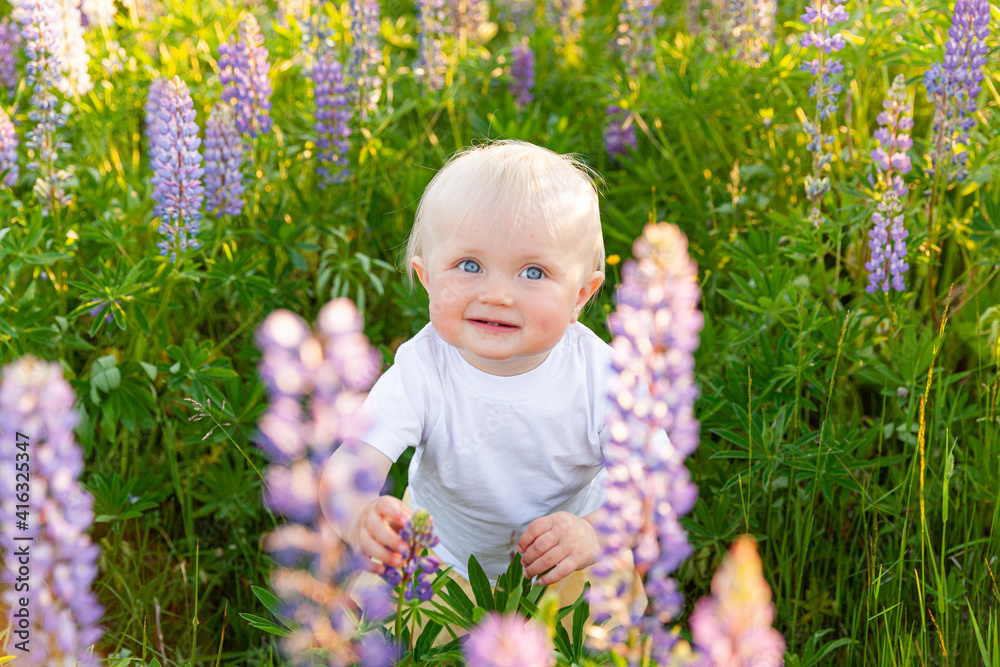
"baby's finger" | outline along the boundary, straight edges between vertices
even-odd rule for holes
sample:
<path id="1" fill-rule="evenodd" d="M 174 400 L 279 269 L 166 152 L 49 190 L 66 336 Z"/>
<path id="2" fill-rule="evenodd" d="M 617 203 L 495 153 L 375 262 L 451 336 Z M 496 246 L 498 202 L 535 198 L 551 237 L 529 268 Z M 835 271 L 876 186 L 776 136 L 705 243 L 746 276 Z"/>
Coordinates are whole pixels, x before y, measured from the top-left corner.
<path id="1" fill-rule="evenodd" d="M 536 580 L 536 584 L 545 586 L 557 583 L 572 573 L 576 569 L 567 560 L 563 560 L 550 570 Z"/>
<path id="2" fill-rule="evenodd" d="M 543 553 L 526 568 L 524 573 L 526 577 L 531 578 L 543 573 L 559 564 L 566 556 L 566 550 L 557 544 Z"/>
<path id="3" fill-rule="evenodd" d="M 551 527 L 552 521 L 549 516 L 544 516 L 531 522 L 522 535 L 517 546 L 519 552 L 524 554 L 535 540 L 541 535 L 549 531 Z"/>
<path id="4" fill-rule="evenodd" d="M 558 543 L 558 538 L 551 530 L 540 535 L 536 538 L 522 555 L 522 564 L 526 567 L 531 565 L 537 559 L 546 553 Z"/>
<path id="5" fill-rule="evenodd" d="M 398 531 L 409 520 L 413 513 L 413 510 L 398 499 L 391 496 L 382 496 L 376 501 L 375 508 L 376 512 L 387 522 L 389 526 Z"/>
<path id="6" fill-rule="evenodd" d="M 397 567 L 402 564 L 402 560 L 398 554 L 388 548 L 367 531 L 362 531 L 360 538 L 360 545 L 363 553 L 372 558 L 392 567 Z"/>
<path id="7" fill-rule="evenodd" d="M 394 552 L 401 552 L 407 549 L 408 545 L 400 536 L 397 530 L 390 526 L 386 519 L 376 514 L 368 518 L 365 527 L 368 533 L 377 541 L 382 545 Z"/>

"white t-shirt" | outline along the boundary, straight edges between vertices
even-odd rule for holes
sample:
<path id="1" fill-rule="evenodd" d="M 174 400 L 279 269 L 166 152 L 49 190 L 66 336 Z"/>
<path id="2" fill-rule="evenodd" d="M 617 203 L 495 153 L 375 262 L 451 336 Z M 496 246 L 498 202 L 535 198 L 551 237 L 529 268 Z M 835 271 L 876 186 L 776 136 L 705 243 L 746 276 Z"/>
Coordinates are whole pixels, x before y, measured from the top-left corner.
<path id="1" fill-rule="evenodd" d="M 509 377 L 487 374 L 468 363 L 428 325 L 398 349 L 394 363 L 374 385 L 362 409 L 372 424 L 364 440 L 394 461 L 411 445 L 417 447 L 409 468 L 410 495 L 414 508 L 426 508 L 433 518 L 440 544 L 433 549 L 444 563 L 466 577 L 469 555 L 474 553 L 492 582 L 507 569 L 522 533 L 533 520 L 560 510 L 584 516 L 605 503 L 603 446 L 607 441 L 605 414 L 611 368 L 611 348 L 583 324 L 573 323 L 542 364 L 529 372 Z"/>

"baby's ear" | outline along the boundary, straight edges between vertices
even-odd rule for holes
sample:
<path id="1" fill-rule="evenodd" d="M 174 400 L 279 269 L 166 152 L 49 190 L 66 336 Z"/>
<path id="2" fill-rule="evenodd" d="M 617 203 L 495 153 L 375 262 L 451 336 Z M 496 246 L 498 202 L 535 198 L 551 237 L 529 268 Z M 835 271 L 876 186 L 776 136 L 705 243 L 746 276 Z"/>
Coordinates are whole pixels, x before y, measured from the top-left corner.
<path id="1" fill-rule="evenodd" d="M 421 256 L 414 256 L 411 261 L 411 267 L 416 273 L 420 282 L 429 294 L 429 272 Z"/>
<path id="2" fill-rule="evenodd" d="M 594 270 L 590 275 L 585 278 L 583 285 L 579 291 L 577 301 L 573 313 L 572 322 L 577 322 L 580 313 L 586 304 L 601 286 L 604 282 L 605 276 L 603 272 Z"/>

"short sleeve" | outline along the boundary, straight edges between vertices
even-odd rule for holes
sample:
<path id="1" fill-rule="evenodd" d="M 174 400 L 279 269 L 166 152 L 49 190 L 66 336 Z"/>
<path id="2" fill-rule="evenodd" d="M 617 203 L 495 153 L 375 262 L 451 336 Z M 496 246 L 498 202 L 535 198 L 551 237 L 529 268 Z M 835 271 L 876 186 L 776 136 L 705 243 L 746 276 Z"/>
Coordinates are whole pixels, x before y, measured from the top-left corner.
<path id="1" fill-rule="evenodd" d="M 408 446 L 416 446 L 422 441 L 426 419 L 426 403 L 427 389 L 421 369 L 405 354 L 397 354 L 396 363 L 383 373 L 372 388 L 362 407 L 362 414 L 369 422 L 369 427 L 364 438 L 365 442 L 384 454 L 395 462 Z"/>

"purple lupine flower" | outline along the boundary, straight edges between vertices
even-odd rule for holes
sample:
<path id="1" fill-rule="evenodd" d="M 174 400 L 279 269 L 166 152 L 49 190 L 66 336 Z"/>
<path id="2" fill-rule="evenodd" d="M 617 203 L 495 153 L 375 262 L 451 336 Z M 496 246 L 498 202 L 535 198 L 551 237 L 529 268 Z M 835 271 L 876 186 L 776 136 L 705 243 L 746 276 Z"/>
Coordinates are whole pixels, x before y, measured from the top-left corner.
<path id="1" fill-rule="evenodd" d="M 25 147 L 35 152 L 34 160 L 26 165 L 28 170 L 37 173 L 35 189 L 44 201 L 43 213 L 47 214 L 53 206 L 69 204 L 70 198 L 64 189 L 70 175 L 66 170 L 58 169 L 56 164 L 60 150 L 67 150 L 70 146 L 57 138 L 56 133 L 66 122 L 66 115 L 60 111 L 60 102 L 52 90 L 60 87 L 63 77 L 59 54 L 64 52 L 60 6 L 53 0 L 17 0 L 14 4 L 13 16 L 22 26 L 21 34 L 27 59 L 25 67 L 26 83 L 33 90 L 29 119 L 36 125 L 26 133 Z"/>
<path id="2" fill-rule="evenodd" d="M 349 99 L 349 88 L 346 82 L 342 65 L 336 58 L 335 50 L 324 43 L 315 58 L 312 70 L 312 78 L 314 83 L 315 119 L 316 142 L 319 166 L 317 172 L 321 179 L 320 186 L 324 189 L 330 185 L 344 182 L 348 178 L 350 162 L 347 156 L 350 148 L 349 138 L 352 132 L 350 124 L 352 116 Z"/>
<path id="3" fill-rule="evenodd" d="M 845 0 L 810 0 L 802 17 L 803 22 L 812 27 L 800 40 L 800 45 L 806 48 L 815 47 L 817 52 L 813 59 L 802 63 L 801 68 L 816 78 L 809 90 L 809 97 L 816 99 L 816 113 L 813 119 L 803 123 L 803 129 L 810 138 L 806 148 L 813 154 L 812 173 L 805 178 L 806 197 L 812 204 L 809 219 L 817 228 L 824 219 L 819 204 L 830 188 L 829 179 L 823 175 L 832 159 L 832 153 L 827 150 L 834 139 L 834 134 L 827 135 L 823 133 L 823 123 L 834 116 L 838 108 L 837 100 L 844 87 L 839 78 L 844 69 L 841 59 L 829 56 L 843 49 L 846 44 L 842 34 L 833 31 L 834 26 L 847 20 L 849 16 L 843 6 Z"/>
<path id="4" fill-rule="evenodd" d="M 878 181 L 873 180 L 878 196 L 877 211 L 873 215 L 873 227 L 869 233 L 871 256 L 865 267 L 869 274 L 867 293 L 888 292 L 890 287 L 901 292 L 905 289 L 905 273 L 909 267 L 905 259 L 907 253 L 905 241 L 908 235 L 904 222 L 902 199 L 906 195 L 907 189 L 902 177 L 911 170 L 911 161 L 907 151 L 914 145 L 908 132 L 914 126 L 908 103 L 904 77 L 901 73 L 895 79 L 883 103 L 883 111 L 878 114 L 879 129 L 873 133 L 878 146 L 871 153 Z"/>
<path id="5" fill-rule="evenodd" d="M 97 625 L 104 611 L 90 587 L 96 576 L 100 550 L 87 534 L 93 520 L 93 498 L 78 483 L 84 462 L 82 449 L 76 444 L 73 431 L 79 417 L 74 408 L 76 398 L 58 363 L 41 361 L 29 356 L 4 367 L 0 384 L 0 544 L 5 555 L 2 576 L 2 606 L 12 612 L 7 650 L 13 653 L 18 666 L 75 664 L 81 667 L 96 667 L 100 661 L 91 648 L 104 633 Z M 30 550 L 30 569 L 18 559 Z M 26 617 L 17 616 L 22 609 L 28 613 Z M 23 640 L 26 651 L 17 644 Z"/>
<path id="6" fill-rule="evenodd" d="M 98 317 L 110 303 L 113 303 L 113 307 L 120 307 L 117 300 L 111 302 L 105 301 L 100 303 L 88 310 L 88 314 L 92 317 Z M 113 321 L 113 314 L 109 308 L 109 312 L 105 314 L 105 322 L 109 323 Z"/>
<path id="7" fill-rule="evenodd" d="M 515 97 L 516 104 L 520 107 L 531 103 L 534 99 L 532 92 L 535 81 L 535 54 L 525 37 L 512 49 L 510 70 L 511 78 L 509 87 L 511 95 Z"/>
<path id="8" fill-rule="evenodd" d="M 439 540 L 433 533 L 433 519 L 425 509 L 418 509 L 399 532 L 400 536 L 409 546 L 403 563 L 400 568 L 387 567 L 382 576 L 392 586 L 404 586 L 404 598 L 409 601 L 416 597 L 419 601 L 427 602 L 433 597 L 432 582 L 432 575 L 440 569 L 441 562 L 434 556 L 422 555 L 424 551 L 437 545 Z"/>
<path id="9" fill-rule="evenodd" d="M 503 615 L 490 613 L 471 630 L 463 645 L 463 652 L 469 667 L 551 667 L 557 663 L 551 643 L 544 628 L 539 626 L 536 622 L 527 620 L 515 612 Z"/>
<path id="10" fill-rule="evenodd" d="M 349 299 L 336 299 L 321 309 L 315 334 L 301 318 L 282 309 L 269 315 L 257 332 L 256 340 L 263 353 L 259 373 L 269 396 L 269 408 L 259 423 L 258 445 L 271 458 L 265 500 L 275 512 L 289 520 L 266 537 L 265 546 L 284 567 L 275 572 L 271 583 L 299 627 L 285 642 L 285 647 L 292 655 L 309 648 L 329 653 L 330 664 L 353 664 L 362 653 L 367 662 L 387 653 L 375 645 L 359 644 L 353 635 L 358 625 L 347 616 L 349 601 L 344 582 L 361 564 L 344 551 L 335 526 L 344 525 L 345 509 L 357 501 L 357 494 L 377 492 L 379 485 L 368 470 L 325 465 L 337 447 L 353 447 L 364 436 L 366 424 L 358 413 L 367 391 L 378 374 L 380 355 L 369 344 L 362 332 L 362 319 Z M 366 612 L 372 619 L 385 612 L 387 587 L 385 591 L 365 597 Z"/>
<path id="11" fill-rule="evenodd" d="M 415 7 L 417 21 L 419 25 L 419 41 L 420 45 L 418 59 L 414 72 L 417 78 L 426 82 L 427 86 L 434 91 L 442 88 L 445 82 L 446 65 L 442 42 L 447 16 L 445 9 L 445 0 L 416 0 Z"/>
<path id="12" fill-rule="evenodd" d="M 241 137 L 236 126 L 232 108 L 220 101 L 215 104 L 206 123 L 205 142 L 205 168 L 206 210 L 214 212 L 216 216 L 229 215 L 239 215 L 242 211 L 244 204 L 242 197 L 245 188 L 243 180 L 243 146 Z"/>
<path id="13" fill-rule="evenodd" d="M 683 462 L 698 445 L 699 425 L 692 410 L 699 391 L 694 378 L 694 356 L 704 319 L 697 308 L 700 297 L 696 266 L 687 253 L 687 240 L 675 225 L 647 225 L 632 249 L 636 259 L 625 262 L 622 282 L 616 291 L 618 306 L 607 322 L 614 336 L 612 347 L 613 380 L 610 388 L 607 421 L 610 438 L 604 450 L 608 472 L 607 500 L 595 524 L 605 540 L 593 571 L 603 582 L 590 590 L 589 602 L 598 620 L 614 616 L 620 625 L 610 636 L 598 629 L 591 633 L 596 643 L 633 659 L 643 649 L 635 641 L 649 635 L 655 664 L 668 664 L 672 651 L 679 646 L 676 635 L 663 627 L 680 612 L 681 597 L 670 575 L 692 551 L 678 519 L 692 509 L 698 492 Z M 631 571 L 623 571 L 630 543 L 636 570 L 642 577 L 648 605 L 637 594 Z"/>
<path id="14" fill-rule="evenodd" d="M 254 138 L 269 132 L 271 124 L 270 116 L 272 87 L 269 77 L 270 68 L 268 49 L 263 45 L 264 37 L 255 16 L 248 14 L 241 24 L 238 37 L 219 45 L 220 80 L 224 88 L 221 99 L 232 106 L 235 111 L 235 123 L 240 132 Z"/>
<path id="15" fill-rule="evenodd" d="M 606 152 L 614 162 L 618 162 L 623 157 L 628 155 L 630 151 L 636 147 L 637 141 L 635 131 L 635 126 L 626 110 L 613 104 L 606 107 L 607 119 L 603 135 Z"/>
<path id="16" fill-rule="evenodd" d="M 154 81 L 147 104 L 147 121 L 152 116 L 152 124 L 148 129 L 150 145 L 150 166 L 154 174 L 152 180 L 153 185 L 154 215 L 161 220 L 158 230 L 165 237 L 157 243 L 161 255 L 169 255 L 171 262 L 176 262 L 177 254 L 201 246 L 195 238 L 200 230 L 201 208 L 204 197 L 202 157 L 198 149 L 201 143 L 192 99 L 187 86 L 177 75 L 163 84 Z"/>
<path id="17" fill-rule="evenodd" d="M 17 68 L 17 55 L 21 46 L 21 34 L 16 24 L 12 23 L 9 17 L 5 17 L 0 23 L 0 89 L 5 90 L 8 98 L 13 99 L 17 90 L 19 79 Z"/>
<path id="18" fill-rule="evenodd" d="M 379 0 L 350 0 L 349 5 L 350 17 L 350 33 L 352 38 L 350 68 L 350 84 L 357 93 L 361 118 L 366 119 L 369 113 L 373 112 L 381 94 L 382 80 L 377 70 L 383 61 L 380 39 L 381 19 Z"/>
<path id="19" fill-rule="evenodd" d="M 616 44 L 631 77 L 637 76 L 641 72 L 654 72 L 656 65 L 653 58 L 656 44 L 656 30 L 662 23 L 662 17 L 656 16 L 656 11 L 660 4 L 659 0 L 623 0 L 617 29 Z"/>
<path id="20" fill-rule="evenodd" d="M 966 165 L 968 156 L 965 150 L 958 148 L 968 143 L 968 133 L 975 124 L 975 113 L 978 109 L 977 100 L 984 76 L 982 70 L 987 60 L 988 47 L 985 40 L 989 35 L 990 5 L 988 0 L 956 0 L 943 62 L 935 63 L 925 74 L 924 79 L 928 98 L 935 106 L 934 121 L 935 147 L 931 155 L 931 171 L 937 170 L 945 156 L 951 156 L 947 171 L 949 180 L 962 181 L 967 175 Z"/>
<path id="21" fill-rule="evenodd" d="M 18 138 L 12 121 L 4 109 L 0 106 L 0 181 L 6 186 L 12 188 L 16 183 L 19 175 L 18 156 Z"/>
<path id="22" fill-rule="evenodd" d="M 95 26 L 103 28 L 111 28 L 114 24 L 114 17 L 117 11 L 114 0 L 80 0 L 79 6 L 89 26 Z"/>
<path id="23" fill-rule="evenodd" d="M 67 97 L 86 95 L 93 89 L 94 85 L 88 71 L 90 59 L 85 42 L 79 0 L 59 0 L 59 9 L 61 13 L 60 27 L 64 33 L 58 43 L 63 50 L 56 54 L 59 58 L 64 76 L 57 87 Z"/>
<path id="24" fill-rule="evenodd" d="M 778 667 L 784 664 L 783 658 L 785 643 L 781 634 L 771 627 L 775 616 L 770 589 L 763 576 L 762 565 L 753 537 L 743 536 L 734 543 L 713 577 L 711 585 L 711 595 L 699 599 L 691 615 L 690 625 L 694 642 L 713 667 Z"/>

